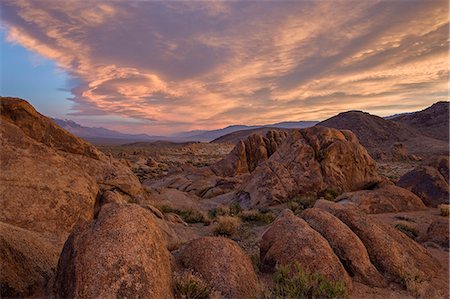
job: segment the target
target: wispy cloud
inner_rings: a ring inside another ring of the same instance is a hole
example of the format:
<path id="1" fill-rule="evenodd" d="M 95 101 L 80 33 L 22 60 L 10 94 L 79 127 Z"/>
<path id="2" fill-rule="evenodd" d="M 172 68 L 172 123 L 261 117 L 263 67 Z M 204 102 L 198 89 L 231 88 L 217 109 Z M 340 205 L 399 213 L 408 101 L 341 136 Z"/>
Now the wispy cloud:
<path id="1" fill-rule="evenodd" d="M 77 79 L 77 86 L 72 89 L 75 116 L 110 115 L 139 120 L 130 130 L 164 133 L 182 129 L 213 128 L 236 123 L 256 124 L 287 120 L 323 119 L 343 110 L 362 109 L 381 114 L 395 113 L 406 107 L 421 108 L 447 95 L 448 66 L 447 62 L 449 26 L 447 1 L 314 1 L 274 2 L 256 1 L 234 2 L 197 2 L 89 1 L 16 1 L 2 1 L 2 20 L 8 31 L 8 39 L 57 62 L 59 66 Z M 119 120 L 115 126 L 122 128 Z"/>

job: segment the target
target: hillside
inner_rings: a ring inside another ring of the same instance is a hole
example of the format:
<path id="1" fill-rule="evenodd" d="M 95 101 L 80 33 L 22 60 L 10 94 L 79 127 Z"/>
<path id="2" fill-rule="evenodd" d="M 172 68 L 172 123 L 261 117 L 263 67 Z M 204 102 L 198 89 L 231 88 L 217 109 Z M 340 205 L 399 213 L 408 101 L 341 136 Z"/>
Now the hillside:
<path id="1" fill-rule="evenodd" d="M 416 112 L 402 115 L 392 118 L 393 121 L 397 122 L 414 129 L 424 135 L 430 137 L 448 142 L 449 140 L 449 102 L 440 101 L 425 109 L 421 111 Z"/>
<path id="2" fill-rule="evenodd" d="M 213 143 L 225 143 L 225 142 L 229 143 L 236 144 L 241 140 L 243 140 L 250 136 L 250 135 L 255 134 L 264 135 L 271 130 L 275 130 L 274 129 L 278 131 L 288 132 L 292 129 L 279 128 L 265 127 L 261 128 L 259 128 L 243 130 L 233 132 L 219 137 L 210 142 Z"/>
<path id="3" fill-rule="evenodd" d="M 355 133 L 359 140 L 367 149 L 375 159 L 383 153 L 389 153 L 395 143 L 401 143 L 406 146 L 409 153 L 427 156 L 434 153 L 439 154 L 448 153 L 448 146 L 446 142 L 423 135 L 414 129 L 401 123 L 386 119 L 360 111 L 350 111 L 341 113 L 318 124 L 318 125 L 340 129 L 348 129 Z"/>

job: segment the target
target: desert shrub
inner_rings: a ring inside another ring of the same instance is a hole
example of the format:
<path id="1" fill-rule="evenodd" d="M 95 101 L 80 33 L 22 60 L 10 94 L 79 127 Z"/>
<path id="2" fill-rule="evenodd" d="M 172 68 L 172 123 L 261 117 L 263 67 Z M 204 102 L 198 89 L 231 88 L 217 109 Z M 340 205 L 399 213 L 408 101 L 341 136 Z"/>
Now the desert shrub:
<path id="1" fill-rule="evenodd" d="M 441 204 L 438 206 L 440 213 L 441 216 L 445 216 L 448 217 L 450 212 L 450 205 L 448 204 Z"/>
<path id="2" fill-rule="evenodd" d="M 205 299 L 209 298 L 212 291 L 210 287 L 206 284 L 200 276 L 195 274 L 191 272 L 184 272 L 184 273 L 176 275 L 174 279 L 175 280 L 174 287 L 174 292 L 175 298 L 180 299 Z"/>
<path id="3" fill-rule="evenodd" d="M 218 217 L 217 218 L 216 223 L 214 227 L 214 234 L 216 235 L 231 236 L 235 234 L 237 232 L 241 225 L 241 221 L 238 217 L 230 216 L 220 216 Z"/>
<path id="4" fill-rule="evenodd" d="M 247 211 L 242 211 L 239 215 L 242 221 L 247 222 L 255 222 L 267 224 L 271 223 L 275 219 L 275 215 L 269 210 L 268 212 L 262 212 L 258 210 L 245 210 Z"/>
<path id="5" fill-rule="evenodd" d="M 339 194 L 339 192 L 331 188 L 328 188 L 321 192 L 320 196 L 327 200 L 333 201 Z"/>
<path id="6" fill-rule="evenodd" d="M 418 237 L 419 233 L 417 229 L 408 225 L 404 223 L 398 223 L 395 225 L 395 229 L 396 228 L 408 236 L 413 239 L 415 239 Z"/>
<path id="7" fill-rule="evenodd" d="M 297 196 L 293 198 L 288 202 L 288 208 L 290 209 L 296 214 L 307 208 L 312 208 L 317 200 L 316 197 L 312 196 Z"/>
<path id="8" fill-rule="evenodd" d="M 192 209 L 184 210 L 176 209 L 168 205 L 161 205 L 156 207 L 164 214 L 169 213 L 174 213 L 180 216 L 185 222 L 190 223 L 203 223 L 209 225 L 210 221 L 208 217 L 203 213 L 199 211 Z"/>
<path id="9" fill-rule="evenodd" d="M 234 203 L 230 205 L 229 209 L 229 213 L 231 216 L 235 216 L 239 214 L 243 210 L 239 203 Z"/>
<path id="10" fill-rule="evenodd" d="M 210 218 L 215 218 L 219 216 L 222 216 L 229 215 L 230 211 L 228 207 L 220 206 L 219 207 L 213 208 L 208 211 L 208 214 Z"/>
<path id="11" fill-rule="evenodd" d="M 345 286 L 340 282 L 334 282 L 327 279 L 322 275 L 318 273 L 308 273 L 303 270 L 299 263 L 296 263 L 293 267 L 287 266 L 278 266 L 274 275 L 274 284 L 272 288 L 269 292 L 269 298 L 347 298 L 347 292 Z"/>

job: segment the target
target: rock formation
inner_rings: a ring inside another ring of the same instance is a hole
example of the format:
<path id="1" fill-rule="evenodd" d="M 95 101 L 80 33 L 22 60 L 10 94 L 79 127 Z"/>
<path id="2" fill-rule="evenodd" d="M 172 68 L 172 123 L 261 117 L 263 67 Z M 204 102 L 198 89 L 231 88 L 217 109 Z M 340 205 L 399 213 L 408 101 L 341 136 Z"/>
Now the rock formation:
<path id="1" fill-rule="evenodd" d="M 301 213 L 301 217 L 315 230 L 319 232 L 330 244 L 334 252 L 339 258 L 344 267 L 352 278 L 357 281 L 371 286 L 384 287 L 387 285 L 384 278 L 373 265 L 368 254 L 367 250 L 362 242 L 346 225 L 333 215 L 327 212 L 317 208 L 312 208 L 306 210 Z"/>
<path id="2" fill-rule="evenodd" d="M 98 218 L 77 226 L 71 234 L 65 244 L 59 260 L 55 283 L 55 293 L 58 298 L 153 298 L 171 298 L 172 294 L 172 277 L 170 259 L 170 255 L 165 246 L 163 235 L 150 212 L 134 204 L 122 204 L 112 203 L 104 206 L 99 213 Z"/>
<path id="3" fill-rule="evenodd" d="M 284 210 L 280 215 L 264 234 L 261 239 L 260 248 L 261 267 L 263 271 L 273 271 L 277 265 L 293 266 L 298 262 L 303 270 L 310 273 L 319 273 L 325 276 L 329 280 L 342 282 L 350 292 L 352 284 L 349 276 L 327 241 L 324 237 L 308 225 L 308 223 L 296 216 L 289 210 Z"/>
<path id="4" fill-rule="evenodd" d="M 191 241 L 180 250 L 177 260 L 182 267 L 193 270 L 201 275 L 214 290 L 218 291 L 226 298 L 254 298 L 258 296 L 259 292 L 257 278 L 250 260 L 238 244 L 229 239 L 220 237 L 205 237 Z"/>
<path id="5" fill-rule="evenodd" d="M 448 175 L 449 171 L 449 160 L 448 156 L 441 156 L 429 160 L 402 176 L 397 184 L 399 186 L 409 190 L 421 198 L 425 205 L 433 207 L 436 207 L 440 204 L 449 204 L 449 179 Z"/>
<path id="6" fill-rule="evenodd" d="M 293 130 L 276 152 L 265 162 L 259 165 L 251 174 L 250 178 L 242 186 L 242 191 L 247 193 L 251 206 L 262 206 L 285 202 L 298 195 L 315 194 L 330 189 L 340 193 L 359 189 L 368 184 L 380 179 L 376 171 L 375 163 L 364 148 L 359 143 L 355 135 L 350 132 L 316 126 L 301 130 Z"/>
<path id="7" fill-rule="evenodd" d="M 400 212 L 422 210 L 426 208 L 421 199 L 413 193 L 406 189 L 391 185 L 387 185 L 371 190 L 363 190 L 345 193 L 336 198 L 335 201 L 343 205 L 348 205 L 355 206 L 366 213 L 371 214 L 396 212 Z"/>

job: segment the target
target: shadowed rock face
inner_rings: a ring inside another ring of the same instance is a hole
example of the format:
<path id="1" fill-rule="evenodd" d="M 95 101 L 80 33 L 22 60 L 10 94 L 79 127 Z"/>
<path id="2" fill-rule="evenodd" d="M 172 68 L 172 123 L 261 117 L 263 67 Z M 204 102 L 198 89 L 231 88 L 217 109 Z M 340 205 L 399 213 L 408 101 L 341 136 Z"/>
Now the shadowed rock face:
<path id="1" fill-rule="evenodd" d="M 136 205 L 111 203 L 104 206 L 96 219 L 78 226 L 69 237 L 65 244 L 59 260 L 55 283 L 55 290 L 57 298 L 172 298 L 172 279 L 170 259 L 170 255 L 165 246 L 163 235 L 150 212 Z"/>
<path id="2" fill-rule="evenodd" d="M 448 156 L 439 156 L 441 157 L 434 158 L 426 162 L 407 173 L 401 177 L 397 184 L 399 186 L 409 190 L 421 198 L 425 205 L 433 207 L 436 207 L 440 204 L 449 204 L 449 180 L 448 176 L 449 170 L 449 160 Z"/>
<path id="3" fill-rule="evenodd" d="M 218 176 L 234 176 L 246 173 L 250 173 L 261 163 L 269 158 L 278 148 L 285 139 L 286 139 L 287 133 L 283 131 L 269 130 L 264 137 L 263 135 L 253 134 L 244 140 L 239 141 L 231 153 L 222 160 L 211 166 L 211 170 Z"/>
<path id="4" fill-rule="evenodd" d="M 364 245 L 358 237 L 342 222 L 331 214 L 318 208 L 311 208 L 302 212 L 301 216 L 311 227 L 322 235 L 329 243 L 343 265 L 352 278 L 359 282 L 372 286 L 383 287 L 387 285 L 385 280 L 371 262 L 367 251 Z"/>
<path id="5" fill-rule="evenodd" d="M 242 191 L 247 192 L 250 199 L 251 206 L 261 206 L 274 204 L 287 201 L 295 196 L 322 192 L 327 189 L 332 189 L 339 192 L 357 190 L 368 184 L 379 180 L 375 163 L 358 141 L 354 134 L 349 131 L 343 131 L 317 126 L 301 130 L 294 130 L 267 161 L 259 165 L 251 174 L 250 178 L 242 185 Z"/>
<path id="6" fill-rule="evenodd" d="M 310 273 L 318 272 L 333 281 L 341 281 L 350 292 L 352 285 L 351 280 L 338 258 L 333 251 L 326 239 L 316 231 L 308 225 L 308 223 L 296 216 L 289 210 L 284 210 L 281 214 L 264 234 L 261 239 L 260 248 L 261 267 L 265 271 L 273 271 L 276 265 L 288 265 L 293 266 L 297 261 L 304 270 Z"/>
<path id="7" fill-rule="evenodd" d="M 429 280 L 439 269 L 439 263 L 428 253 L 426 249 L 396 229 L 392 227 L 382 224 L 370 218 L 364 213 L 354 208 L 346 208 L 330 201 L 319 200 L 314 206 L 325 210 L 332 214 L 348 226 L 359 238 L 365 246 L 372 262 L 376 267 L 388 280 L 403 283 L 407 280 L 417 277 L 425 281 Z"/>
<path id="8" fill-rule="evenodd" d="M 420 210 L 424 210 L 426 207 L 420 198 L 413 193 L 406 189 L 391 185 L 387 185 L 373 190 L 363 190 L 345 193 L 335 199 L 337 203 L 344 205 L 348 205 L 355 206 L 366 213 L 371 214 L 397 212 L 413 211 Z"/>
<path id="9" fill-rule="evenodd" d="M 250 260 L 237 243 L 229 239 L 220 237 L 204 237 L 192 241 L 181 249 L 177 259 L 181 266 L 195 271 L 201 274 L 211 287 L 218 291 L 226 298 L 253 298 L 258 297 L 259 291 L 257 278 Z"/>
<path id="10" fill-rule="evenodd" d="M 3 298 L 20 298 L 33 296 L 38 297 L 47 297 L 45 287 L 49 280 L 54 274 L 59 254 L 58 247 L 53 245 L 49 240 L 36 233 L 7 224 L 0 222 L 0 296 Z"/>

